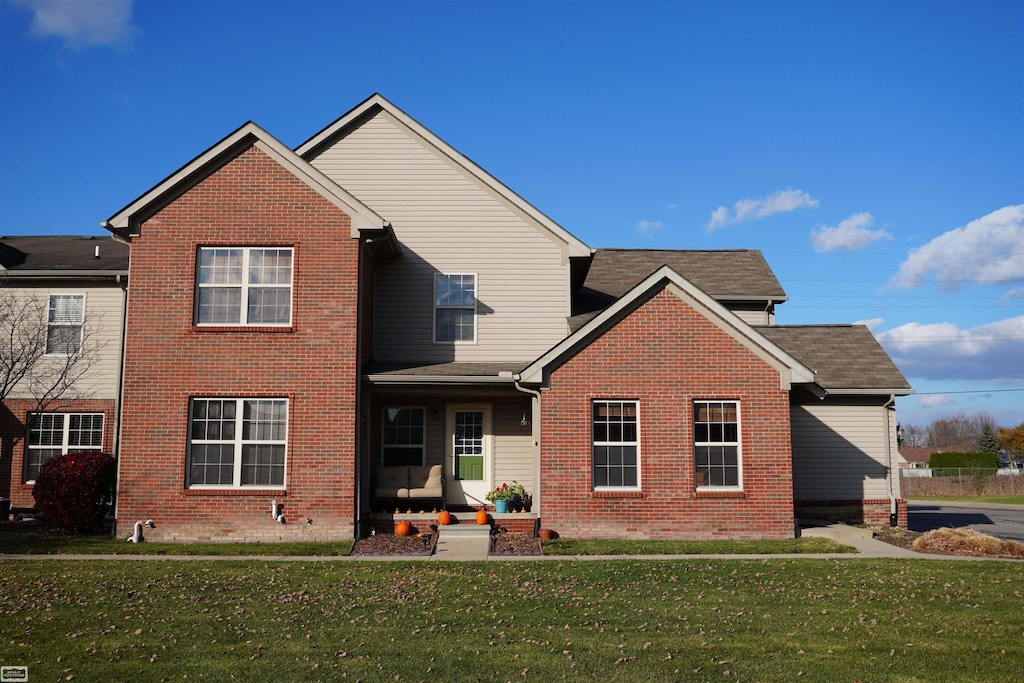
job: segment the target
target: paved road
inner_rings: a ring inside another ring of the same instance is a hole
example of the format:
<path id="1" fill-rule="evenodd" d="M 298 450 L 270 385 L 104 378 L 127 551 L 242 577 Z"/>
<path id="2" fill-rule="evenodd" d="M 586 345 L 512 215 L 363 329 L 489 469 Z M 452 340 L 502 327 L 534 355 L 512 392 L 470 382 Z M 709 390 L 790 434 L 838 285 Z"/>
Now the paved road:
<path id="1" fill-rule="evenodd" d="M 971 503 L 910 501 L 908 507 L 910 531 L 924 532 L 944 527 L 968 528 L 1007 540 L 1024 541 L 1024 506 L 1017 506 Z"/>

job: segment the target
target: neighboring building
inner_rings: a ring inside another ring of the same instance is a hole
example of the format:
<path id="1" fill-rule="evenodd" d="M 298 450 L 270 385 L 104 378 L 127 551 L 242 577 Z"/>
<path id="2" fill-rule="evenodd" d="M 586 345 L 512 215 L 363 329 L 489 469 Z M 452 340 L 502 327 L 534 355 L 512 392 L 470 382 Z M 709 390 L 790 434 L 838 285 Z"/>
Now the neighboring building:
<path id="1" fill-rule="evenodd" d="M 909 468 L 928 468 L 931 456 L 935 449 L 924 447 L 899 446 L 899 452 L 902 461 L 899 466 Z"/>
<path id="2" fill-rule="evenodd" d="M 249 540 L 352 538 L 396 505 L 374 497 L 378 482 L 443 466 L 443 505 L 469 508 L 483 504 L 488 489 L 515 479 L 533 499 L 530 513 L 498 518 L 503 525 L 543 524 L 569 536 L 697 538 L 784 538 L 794 536 L 794 516 L 880 522 L 906 515 L 895 471 L 894 397 L 912 390 L 866 328 L 857 326 L 775 326 L 775 307 L 787 298 L 759 251 L 593 250 L 382 97 L 376 94 L 292 151 L 253 123 L 241 127 L 110 218 L 104 225 L 132 245 L 119 473 L 118 530 L 125 533 L 136 520 L 154 518 L 153 538 Z M 285 523 L 274 520 L 271 504 L 281 505 Z"/>
<path id="3" fill-rule="evenodd" d="M 33 507 L 32 487 L 40 466 L 53 455 L 81 450 L 115 451 L 117 427 L 117 409 L 129 251 L 126 243 L 100 237 L 55 236 L 0 236 L 0 276 L 3 296 L 26 297 L 36 300 L 41 319 L 29 322 L 32 327 L 46 325 L 46 351 L 36 368 L 60 366 L 69 355 L 90 352 L 90 361 L 78 368 L 87 370 L 55 401 L 30 387 L 24 379 L 4 398 L 0 420 L 0 497 L 9 498 L 14 509 Z"/>

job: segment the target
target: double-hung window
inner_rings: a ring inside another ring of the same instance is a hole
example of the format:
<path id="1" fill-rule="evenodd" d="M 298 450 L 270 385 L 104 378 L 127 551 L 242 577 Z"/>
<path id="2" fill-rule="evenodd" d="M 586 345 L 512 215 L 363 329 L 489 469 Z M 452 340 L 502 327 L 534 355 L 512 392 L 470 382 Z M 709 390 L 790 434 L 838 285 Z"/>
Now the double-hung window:
<path id="1" fill-rule="evenodd" d="M 290 324 L 293 274 L 293 249 L 286 247 L 201 247 L 198 253 L 196 299 L 196 323 L 200 325 L 241 325 L 282 326 Z"/>
<path id="2" fill-rule="evenodd" d="M 425 442 L 425 427 L 424 408 L 385 408 L 383 418 L 382 447 L 382 466 L 386 467 L 411 465 L 420 466 L 424 465 Z"/>
<path id="3" fill-rule="evenodd" d="M 694 457 L 696 487 L 710 487 L 740 488 L 741 484 L 740 458 L 739 401 L 694 401 L 693 408 Z"/>
<path id="4" fill-rule="evenodd" d="M 25 463 L 24 481 L 30 482 L 35 480 L 43 464 L 53 456 L 74 452 L 101 451 L 103 442 L 103 427 L 104 417 L 102 413 L 34 413 L 29 416 L 29 427 Z"/>
<path id="5" fill-rule="evenodd" d="M 476 276 L 472 274 L 438 274 L 434 277 L 434 341 L 439 343 L 460 342 L 476 342 Z"/>
<path id="6" fill-rule="evenodd" d="M 46 354 L 70 355 L 78 353 L 81 349 L 82 328 L 84 321 L 84 294 L 54 294 L 49 296 L 47 327 Z"/>
<path id="7" fill-rule="evenodd" d="M 592 476 L 594 489 L 639 489 L 639 422 L 637 401 L 611 400 L 593 400 L 592 405 Z"/>
<path id="8" fill-rule="evenodd" d="M 191 403 L 189 455 L 187 482 L 190 487 L 284 487 L 287 429 L 287 399 L 195 398 Z"/>

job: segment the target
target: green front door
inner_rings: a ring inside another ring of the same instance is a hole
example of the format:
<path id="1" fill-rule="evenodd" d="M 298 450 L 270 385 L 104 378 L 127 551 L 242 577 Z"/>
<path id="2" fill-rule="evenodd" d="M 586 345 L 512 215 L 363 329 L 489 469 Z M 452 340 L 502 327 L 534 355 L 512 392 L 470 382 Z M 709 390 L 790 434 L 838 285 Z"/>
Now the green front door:
<path id="1" fill-rule="evenodd" d="M 457 479 L 465 481 L 482 481 L 485 475 L 484 468 L 484 411 L 472 410 L 455 410 L 454 415 L 454 435 L 453 449 L 456 465 L 455 470 Z"/>

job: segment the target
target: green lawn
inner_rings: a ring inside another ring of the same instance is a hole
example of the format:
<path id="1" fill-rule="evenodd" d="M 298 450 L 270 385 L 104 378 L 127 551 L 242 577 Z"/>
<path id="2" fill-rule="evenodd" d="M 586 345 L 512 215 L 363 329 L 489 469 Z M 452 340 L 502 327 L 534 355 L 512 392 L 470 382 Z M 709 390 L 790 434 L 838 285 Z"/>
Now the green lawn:
<path id="1" fill-rule="evenodd" d="M 107 535 L 60 535 L 49 532 L 26 532 L 22 533 L 7 533 L 0 535 L 0 552 L 11 554 L 106 554 L 129 555 L 208 555 L 281 556 L 331 556 L 348 555 L 352 546 L 352 541 L 330 543 L 314 542 L 266 543 L 170 543 L 148 542 L 137 544 L 127 542 L 122 538 L 113 538 Z"/>
<path id="2" fill-rule="evenodd" d="M 559 539 L 543 542 L 544 554 L 564 556 L 583 555 L 681 555 L 704 554 L 740 554 L 843 553 L 857 552 L 853 548 L 825 538 L 809 537 L 785 540 L 735 541 L 688 541 L 654 540 Z"/>
<path id="3" fill-rule="evenodd" d="M 618 680 L 999 681 L 1020 680 L 1022 653 L 1020 614 L 1024 613 L 1019 564 L 999 562 L 860 560 L 679 560 L 668 561 L 426 562 L 91 561 L 27 560 L 0 562 L 0 665 L 28 665 L 31 680 L 239 680 L 250 681 L 347 680 Z"/>

